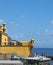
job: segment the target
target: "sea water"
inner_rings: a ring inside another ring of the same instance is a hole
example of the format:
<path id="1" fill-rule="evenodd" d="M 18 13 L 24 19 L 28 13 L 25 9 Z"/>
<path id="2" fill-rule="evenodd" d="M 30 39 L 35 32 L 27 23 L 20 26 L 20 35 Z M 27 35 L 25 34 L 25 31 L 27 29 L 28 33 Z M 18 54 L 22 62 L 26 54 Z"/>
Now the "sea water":
<path id="1" fill-rule="evenodd" d="M 32 51 L 33 54 L 36 53 L 39 55 L 43 54 L 47 56 L 53 56 L 53 48 L 33 48 Z M 50 61 L 50 65 L 53 65 L 53 61 Z"/>

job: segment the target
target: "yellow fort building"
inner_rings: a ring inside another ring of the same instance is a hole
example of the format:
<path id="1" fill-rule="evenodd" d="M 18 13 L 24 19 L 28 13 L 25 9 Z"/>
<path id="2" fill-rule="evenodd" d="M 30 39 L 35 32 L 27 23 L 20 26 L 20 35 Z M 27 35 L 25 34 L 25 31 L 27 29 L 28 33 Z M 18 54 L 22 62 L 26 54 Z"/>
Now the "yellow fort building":
<path id="1" fill-rule="evenodd" d="M 0 53 L 5 54 L 10 54 L 14 53 L 18 54 L 22 56 L 26 56 L 26 57 L 30 55 L 31 51 L 32 47 L 33 49 L 34 40 L 33 39 L 30 41 L 19 41 L 13 40 L 8 36 L 9 35 L 5 33 L 6 28 L 6 24 L 4 22 L 2 26 L 0 26 Z"/>

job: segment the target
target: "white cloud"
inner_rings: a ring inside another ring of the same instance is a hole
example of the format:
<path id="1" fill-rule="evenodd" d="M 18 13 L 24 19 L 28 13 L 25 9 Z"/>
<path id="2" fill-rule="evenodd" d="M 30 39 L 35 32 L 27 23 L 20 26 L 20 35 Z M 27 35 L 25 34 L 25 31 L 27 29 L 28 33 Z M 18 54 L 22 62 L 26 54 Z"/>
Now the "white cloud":
<path id="1" fill-rule="evenodd" d="M 16 26 L 19 26 L 19 24 L 16 24 Z"/>
<path id="2" fill-rule="evenodd" d="M 14 38 L 17 38 L 15 39 L 20 38 L 24 38 L 26 36 L 22 35 L 14 35 Z"/>
<path id="3" fill-rule="evenodd" d="M 53 24 L 53 20 L 52 19 L 51 24 Z"/>
<path id="4" fill-rule="evenodd" d="M 37 32 L 37 36 L 38 35 L 41 33 Z"/>
<path id="5" fill-rule="evenodd" d="M 13 21 L 12 22 L 11 20 L 10 25 L 12 25 L 12 27 L 16 27 L 17 25 L 17 27 L 21 25 L 20 24 Z"/>
<path id="6" fill-rule="evenodd" d="M 47 29 L 45 29 L 45 33 L 51 36 L 53 36 L 53 30 L 51 31 L 50 31 Z"/>
<path id="7" fill-rule="evenodd" d="M 23 18 L 26 16 L 22 15 L 19 17 Z"/>
<path id="8" fill-rule="evenodd" d="M 48 29 L 45 29 L 45 32 L 48 32 Z"/>
<path id="9" fill-rule="evenodd" d="M 47 29 L 45 29 L 45 33 L 50 34 L 49 30 Z"/>
<path id="10" fill-rule="evenodd" d="M 53 36 L 53 31 L 51 31 L 50 34 L 51 35 Z"/>
<path id="11" fill-rule="evenodd" d="M 0 18 L 0 23 L 5 23 L 5 21 L 1 19 Z"/>
<path id="12" fill-rule="evenodd" d="M 10 21 L 10 24 L 14 24 L 14 21 Z"/>

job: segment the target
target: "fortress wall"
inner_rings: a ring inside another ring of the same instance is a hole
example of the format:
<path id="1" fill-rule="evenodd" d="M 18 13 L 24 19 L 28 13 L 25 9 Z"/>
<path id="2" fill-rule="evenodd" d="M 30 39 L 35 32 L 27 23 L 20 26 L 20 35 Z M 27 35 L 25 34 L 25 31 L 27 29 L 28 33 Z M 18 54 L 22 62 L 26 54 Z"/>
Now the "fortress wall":
<path id="1" fill-rule="evenodd" d="M 15 53 L 22 56 L 29 56 L 30 54 L 30 47 L 0 47 L 0 53 L 5 54 L 10 54 Z"/>

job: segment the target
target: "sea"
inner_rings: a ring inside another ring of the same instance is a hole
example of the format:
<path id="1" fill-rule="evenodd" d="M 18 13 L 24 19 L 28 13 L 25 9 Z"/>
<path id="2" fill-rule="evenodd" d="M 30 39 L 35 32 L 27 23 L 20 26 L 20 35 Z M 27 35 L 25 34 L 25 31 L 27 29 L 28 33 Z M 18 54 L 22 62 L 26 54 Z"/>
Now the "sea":
<path id="1" fill-rule="evenodd" d="M 47 56 L 53 56 L 53 48 L 33 48 L 32 50 L 32 54 L 37 53 L 39 55 L 43 54 Z M 53 65 L 53 60 L 51 60 L 50 63 L 50 65 Z"/>

